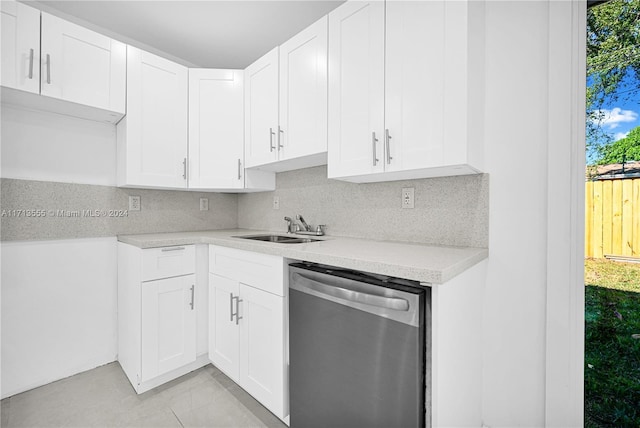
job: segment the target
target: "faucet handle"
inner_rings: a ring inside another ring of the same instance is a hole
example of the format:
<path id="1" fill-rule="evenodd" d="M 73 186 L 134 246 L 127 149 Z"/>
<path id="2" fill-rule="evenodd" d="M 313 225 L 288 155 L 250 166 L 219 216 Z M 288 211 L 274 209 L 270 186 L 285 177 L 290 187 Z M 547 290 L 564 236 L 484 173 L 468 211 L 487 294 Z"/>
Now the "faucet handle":
<path id="1" fill-rule="evenodd" d="M 284 220 L 287 221 L 287 233 L 292 233 L 293 220 L 290 217 L 286 216 L 285 215 Z"/>
<path id="2" fill-rule="evenodd" d="M 324 235 L 324 230 L 326 227 L 326 225 L 318 225 L 316 229 L 316 235 Z"/>

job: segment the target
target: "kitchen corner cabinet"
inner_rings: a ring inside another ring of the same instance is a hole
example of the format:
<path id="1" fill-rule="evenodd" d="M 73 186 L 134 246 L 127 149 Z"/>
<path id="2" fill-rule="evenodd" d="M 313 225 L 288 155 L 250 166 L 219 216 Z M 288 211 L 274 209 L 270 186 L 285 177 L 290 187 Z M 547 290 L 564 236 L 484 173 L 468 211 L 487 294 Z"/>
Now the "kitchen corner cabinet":
<path id="1" fill-rule="evenodd" d="M 286 310 L 285 261 L 280 257 L 215 246 L 209 246 L 209 318 L 209 357 L 211 362 L 283 421 L 288 415 L 288 389 L 286 353 Z"/>
<path id="2" fill-rule="evenodd" d="M 201 69 L 189 69 L 189 101 L 188 122 L 189 126 L 188 145 L 188 189 L 200 189 L 241 192 L 246 189 L 275 190 L 275 174 L 270 172 L 245 170 L 244 159 L 244 109 L 243 70 Z"/>
<path id="3" fill-rule="evenodd" d="M 482 169 L 482 101 L 483 75 L 482 50 L 483 40 L 477 27 L 482 25 L 482 5 L 475 2 L 418 1 L 412 2 L 370 2 L 350 1 L 329 13 L 329 64 L 328 177 L 357 182 L 370 182 L 479 173 Z"/>
<path id="4" fill-rule="evenodd" d="M 261 58 L 245 69 L 246 87 L 246 159 L 248 167 L 257 167 L 273 171 L 282 171 L 318 165 L 326 163 L 327 138 L 327 44 L 328 18 L 325 16 Z"/>
<path id="5" fill-rule="evenodd" d="M 26 106 L 94 120 L 116 123 L 125 114 L 126 60 L 126 45 L 90 30 L 14 1 L 2 1 L 2 70 L 3 102 Z"/>
<path id="6" fill-rule="evenodd" d="M 206 364 L 206 358 L 197 359 L 197 328 L 198 296 L 196 280 L 196 251 L 193 245 L 143 249 L 118 242 L 118 360 L 137 393 L 141 393 L 184 374 Z"/>
<path id="7" fill-rule="evenodd" d="M 131 187 L 181 189 L 187 188 L 187 147 L 188 109 L 188 69 L 181 65 L 133 47 L 129 46 L 127 50 L 127 115 L 117 124 L 117 145 L 118 167 L 117 182 L 119 187 Z"/>

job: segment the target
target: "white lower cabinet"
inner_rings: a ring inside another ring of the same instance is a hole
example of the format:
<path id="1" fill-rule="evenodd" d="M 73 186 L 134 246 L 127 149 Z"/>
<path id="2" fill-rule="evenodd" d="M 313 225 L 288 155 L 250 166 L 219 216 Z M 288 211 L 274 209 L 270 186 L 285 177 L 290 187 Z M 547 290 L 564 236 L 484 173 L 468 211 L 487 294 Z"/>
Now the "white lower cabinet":
<path id="1" fill-rule="evenodd" d="M 141 340 L 142 348 L 142 382 L 146 381 L 195 361 L 196 355 L 195 274 L 144 282 L 141 286 L 142 298 L 141 302 L 142 312 Z"/>
<path id="2" fill-rule="evenodd" d="M 286 309 L 285 260 L 280 257 L 215 246 L 211 246 L 209 252 L 209 318 L 209 357 L 211 362 L 283 421 L 288 415 L 288 393 L 286 353 Z"/>
<path id="3" fill-rule="evenodd" d="M 146 391 L 207 364 L 208 360 L 202 345 L 198 340 L 198 331 L 208 326 L 198 324 L 198 312 L 203 310 L 200 300 L 206 301 L 206 276 L 196 269 L 196 259 L 206 261 L 207 247 L 191 245 L 144 249 L 118 242 L 118 361 L 138 394 Z"/>

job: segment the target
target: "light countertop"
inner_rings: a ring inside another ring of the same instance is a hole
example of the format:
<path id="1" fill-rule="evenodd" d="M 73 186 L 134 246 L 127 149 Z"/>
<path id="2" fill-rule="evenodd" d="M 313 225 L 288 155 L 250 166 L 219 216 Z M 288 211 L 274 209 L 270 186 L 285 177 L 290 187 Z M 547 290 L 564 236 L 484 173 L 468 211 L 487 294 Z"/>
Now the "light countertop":
<path id="1" fill-rule="evenodd" d="M 334 236 L 310 237 L 321 241 L 308 243 L 288 244 L 249 240 L 235 237 L 245 235 L 272 234 L 287 235 L 281 232 L 242 229 L 148 234 L 118 236 L 118 241 L 142 248 L 152 248 L 178 245 L 201 244 L 210 244 L 280 256 L 291 259 L 301 260 L 419 281 L 423 283 L 436 284 L 444 283 L 489 256 L 487 248 L 433 246 L 425 244 L 388 241 L 380 241 Z"/>

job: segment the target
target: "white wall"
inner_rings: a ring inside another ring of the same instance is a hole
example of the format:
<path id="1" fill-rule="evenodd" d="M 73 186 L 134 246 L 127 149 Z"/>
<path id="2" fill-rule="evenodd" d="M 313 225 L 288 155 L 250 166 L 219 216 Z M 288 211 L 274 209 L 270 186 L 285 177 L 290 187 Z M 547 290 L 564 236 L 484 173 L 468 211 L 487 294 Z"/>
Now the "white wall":
<path id="1" fill-rule="evenodd" d="M 3 398 L 116 360 L 117 351 L 117 261 L 116 238 L 108 238 L 39 242 L 11 242 L 2 244 L 2 271 L 1 275 L 2 293 L 1 311 L 2 339 L 1 360 L 2 381 L 1 390 Z"/>
<path id="2" fill-rule="evenodd" d="M 1 246 L 1 369 L 2 375 L 1 396 L 6 397 L 115 360 L 117 353 L 117 297 L 116 237 L 69 240 L 18 242 L 3 242 Z M 116 145 L 115 126 L 57 114 L 13 108 L 3 104 L 1 114 L 1 177 L 7 178 L 105 185 L 116 185 Z"/>
<path id="3" fill-rule="evenodd" d="M 96 122 L 53 113 L 34 111 L 12 107 L 2 104 L 1 149 L 1 172 L 3 178 L 9 178 L 116 186 L 116 140 L 115 125 Z"/>
<path id="4" fill-rule="evenodd" d="M 489 2 L 486 6 L 486 120 L 485 124 L 486 164 L 491 176 L 490 189 L 489 263 L 485 298 L 484 411 L 485 423 L 490 426 L 544 426 L 544 375 L 546 256 L 547 151 L 546 141 L 547 71 L 546 2 Z"/>
<path id="5" fill-rule="evenodd" d="M 582 242 L 575 233 L 570 238 L 569 229 L 579 229 L 579 199 L 569 177 L 580 174 L 580 161 L 568 155 L 578 146 L 579 135 L 570 133 L 575 122 L 554 118 L 553 112 L 579 119 L 584 102 L 571 95 L 576 92 L 569 83 L 584 71 L 572 69 L 572 58 L 580 55 L 580 45 L 572 44 L 574 37 L 580 15 L 571 13 L 571 2 L 556 2 L 565 9 L 546 1 L 525 1 L 511 2 L 491 1 L 486 4 L 486 70 L 485 141 L 487 170 L 490 174 L 490 204 L 489 261 L 485 299 L 484 326 L 483 414 L 485 425 L 493 427 L 533 426 L 578 426 L 582 425 L 581 396 L 569 397 L 568 390 L 580 388 L 582 377 L 577 370 L 562 380 L 563 384 L 569 377 L 574 384 L 565 384 L 562 393 L 557 394 L 559 385 L 548 381 L 547 372 L 551 366 L 566 372 L 572 366 L 579 369 L 580 352 L 568 352 L 579 347 L 580 339 L 566 340 L 572 330 L 579 330 L 581 307 L 569 318 L 569 297 L 580 293 L 577 277 L 580 258 L 569 259 Z M 554 335 L 565 339 L 549 341 L 549 331 L 560 326 L 564 329 Z M 557 298 L 553 306 L 548 306 L 548 295 Z M 550 258 L 552 254 L 563 259 L 561 264 Z M 564 325 L 552 321 L 562 319 Z"/>

